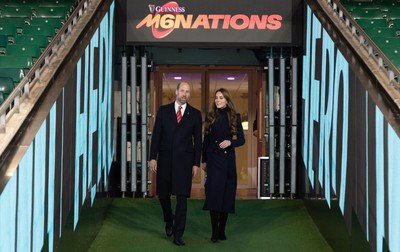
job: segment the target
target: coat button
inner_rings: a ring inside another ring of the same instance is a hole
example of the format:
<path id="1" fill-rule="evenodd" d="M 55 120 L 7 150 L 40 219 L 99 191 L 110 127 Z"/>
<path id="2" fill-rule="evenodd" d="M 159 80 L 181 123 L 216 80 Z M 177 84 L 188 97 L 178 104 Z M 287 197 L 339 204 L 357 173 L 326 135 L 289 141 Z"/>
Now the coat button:
<path id="1" fill-rule="evenodd" d="M 224 151 L 225 154 L 227 154 L 227 151 Z"/>
<path id="2" fill-rule="evenodd" d="M 215 143 L 218 143 L 218 141 L 215 141 Z"/>

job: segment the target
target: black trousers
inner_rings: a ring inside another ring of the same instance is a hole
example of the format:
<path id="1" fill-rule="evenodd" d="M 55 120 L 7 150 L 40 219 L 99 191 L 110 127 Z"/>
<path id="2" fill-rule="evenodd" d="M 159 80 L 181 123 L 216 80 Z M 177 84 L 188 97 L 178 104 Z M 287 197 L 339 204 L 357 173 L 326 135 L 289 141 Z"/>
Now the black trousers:
<path id="1" fill-rule="evenodd" d="M 187 196 L 177 195 L 176 198 L 177 201 L 175 209 L 175 216 L 174 216 L 171 205 L 171 201 L 170 197 L 163 198 L 159 198 L 160 203 L 163 211 L 164 221 L 165 222 L 171 224 L 173 224 L 173 233 L 174 237 L 178 238 L 182 237 L 185 229 L 187 212 Z"/>

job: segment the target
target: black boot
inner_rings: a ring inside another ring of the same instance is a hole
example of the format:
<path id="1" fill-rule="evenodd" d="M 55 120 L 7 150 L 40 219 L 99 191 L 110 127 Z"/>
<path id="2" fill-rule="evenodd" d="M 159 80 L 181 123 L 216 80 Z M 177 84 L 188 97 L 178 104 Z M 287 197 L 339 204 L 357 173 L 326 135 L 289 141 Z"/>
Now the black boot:
<path id="1" fill-rule="evenodd" d="M 211 241 L 215 243 L 216 242 L 218 241 L 218 225 L 219 213 L 218 213 L 214 211 L 210 211 L 211 222 L 212 226 L 212 232 Z"/>
<path id="2" fill-rule="evenodd" d="M 228 213 L 220 213 L 219 216 L 219 221 L 218 232 L 219 240 L 225 240 L 227 239 L 225 233 L 225 228 L 228 216 Z"/>

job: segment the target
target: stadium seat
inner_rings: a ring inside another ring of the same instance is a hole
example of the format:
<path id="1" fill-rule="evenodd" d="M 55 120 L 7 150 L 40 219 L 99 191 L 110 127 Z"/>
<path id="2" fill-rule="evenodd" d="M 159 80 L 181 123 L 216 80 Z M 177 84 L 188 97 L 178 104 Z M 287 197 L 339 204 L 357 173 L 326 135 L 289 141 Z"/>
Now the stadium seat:
<path id="1" fill-rule="evenodd" d="M 40 56 L 41 52 L 40 48 L 36 45 L 18 44 L 9 44 L 6 49 L 6 55 L 11 56 L 29 56 L 34 58 L 38 58 Z"/>
<path id="2" fill-rule="evenodd" d="M 379 8 L 375 3 L 371 1 L 367 2 L 368 1 L 340 1 L 343 6 L 345 7 L 348 12 L 353 12 L 354 9 L 367 8 Z"/>
<path id="3" fill-rule="evenodd" d="M 47 36 L 37 35 L 20 35 L 15 37 L 15 44 L 25 44 L 36 45 L 43 49 L 47 47 L 50 41 L 49 40 Z"/>
<path id="4" fill-rule="evenodd" d="M 384 38 L 386 37 L 377 37 L 372 40 L 378 45 L 376 46 L 383 47 L 395 47 L 400 48 L 400 38 L 394 37 Z"/>
<path id="5" fill-rule="evenodd" d="M 0 107 L 1 105 L 4 101 L 5 99 L 2 92 L 0 90 Z"/>
<path id="6" fill-rule="evenodd" d="M 18 67 L 20 68 L 14 68 L 8 67 L 6 68 L 0 68 L 0 77 L 8 77 L 12 78 L 15 85 L 18 84 L 27 73 L 29 70 L 29 69 Z"/>
<path id="7" fill-rule="evenodd" d="M 46 36 L 52 38 L 56 33 L 56 31 L 54 27 L 50 25 L 26 25 L 23 30 L 23 34 L 26 35 L 41 35 Z"/>
<path id="8" fill-rule="evenodd" d="M 17 34 L 17 29 L 15 25 L 13 24 L 5 24 L 1 25 L 0 23 L 0 34 L 2 35 L 6 35 L 8 36 L 8 40 L 10 43 L 14 43 L 16 34 Z"/>
<path id="9" fill-rule="evenodd" d="M 351 13 L 352 17 L 357 20 L 358 19 L 363 18 L 376 19 L 380 19 L 384 18 L 384 16 L 379 8 L 354 8 Z"/>
<path id="10" fill-rule="evenodd" d="M 65 20 L 69 15 L 70 11 L 70 7 L 47 7 L 43 6 L 34 10 L 33 11 L 33 16 L 37 18 L 61 18 Z"/>
<path id="11" fill-rule="evenodd" d="M 14 83 L 12 78 L 6 77 L 0 77 L 0 93 L 1 91 L 6 98 L 14 89 Z"/>
<path id="12" fill-rule="evenodd" d="M 400 8 L 390 8 L 387 12 L 387 19 L 389 20 L 400 19 Z"/>
<path id="13" fill-rule="evenodd" d="M 400 4 L 400 2 L 383 2 L 378 5 L 382 12 L 385 12 L 387 14 L 388 11 L 392 8 L 399 8 Z"/>
<path id="14" fill-rule="evenodd" d="M 4 25 L 3 24 L 7 25 L 8 24 L 15 25 L 17 34 L 21 34 L 22 32 L 22 30 L 25 24 L 29 24 L 29 20 L 24 18 L 18 17 L 10 17 L 8 18 L 0 18 L 0 25 Z"/>
<path id="15" fill-rule="evenodd" d="M 359 25 L 363 28 L 370 27 L 389 27 L 389 25 L 386 19 L 373 19 L 365 18 L 361 18 L 356 20 Z"/>
<path id="16" fill-rule="evenodd" d="M 60 28 L 62 25 L 64 20 L 61 18 L 57 18 L 58 17 L 54 18 L 33 18 L 31 21 L 31 25 L 41 26 L 42 25 L 50 25 L 54 27 L 55 28 Z"/>
<path id="17" fill-rule="evenodd" d="M 29 19 L 31 19 L 32 15 L 32 11 L 30 6 L 28 6 L 20 4 L 21 5 L 15 6 L 6 6 L 1 8 L 1 17 L 5 17 L 8 18 L 13 17 L 11 18 L 17 17 Z"/>
<path id="18" fill-rule="evenodd" d="M 33 3 L 39 2 L 43 0 L 0 0 L 1 3 L 4 3 L 5 6 L 12 7 L 18 7 L 22 5 L 25 6 L 29 6 Z"/>
<path id="19" fill-rule="evenodd" d="M 63 7 L 67 9 L 70 8 L 72 10 L 74 7 L 75 2 L 72 0 L 46 0 L 48 1 L 43 1 L 39 3 L 39 7 Z"/>
<path id="20" fill-rule="evenodd" d="M 377 37 L 395 37 L 397 36 L 396 31 L 394 28 L 388 27 L 387 28 L 383 27 L 378 28 L 372 27 L 368 27 L 364 29 L 367 34 L 372 38 Z"/>
<path id="21" fill-rule="evenodd" d="M 400 58 L 400 49 L 399 47 L 395 47 L 390 46 L 386 47 L 380 47 L 380 48 L 385 55 L 390 59 L 396 58 Z"/>
<path id="22" fill-rule="evenodd" d="M 15 17 L 12 17 L 8 18 L 0 18 L 0 25 L 9 24 L 15 25 L 17 29 L 18 28 L 23 28 L 25 24 L 29 24 L 25 18 Z"/>
<path id="23" fill-rule="evenodd" d="M 8 44 L 8 36 L 6 35 L 0 35 L 0 54 L 5 54 L 5 51 Z"/>
<path id="24" fill-rule="evenodd" d="M 400 57 L 396 58 L 397 57 L 394 57 L 390 59 L 395 66 L 397 66 L 397 68 L 400 68 Z"/>
<path id="25" fill-rule="evenodd" d="M 393 19 L 395 20 L 391 20 L 390 23 L 391 27 L 395 28 L 396 30 L 400 30 L 400 19 Z"/>
<path id="26" fill-rule="evenodd" d="M 30 69 L 34 63 L 32 57 L 28 56 L 10 56 L 4 55 L 6 56 L 0 56 L 0 68 L 19 68 Z M 1 74 L 0 77 L 2 76 Z"/>

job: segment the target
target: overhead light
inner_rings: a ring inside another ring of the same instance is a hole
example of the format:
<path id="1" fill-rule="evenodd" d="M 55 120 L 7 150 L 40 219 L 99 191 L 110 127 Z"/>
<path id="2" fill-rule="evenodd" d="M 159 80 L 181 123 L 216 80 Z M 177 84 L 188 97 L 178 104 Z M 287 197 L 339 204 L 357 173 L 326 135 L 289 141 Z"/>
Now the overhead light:
<path id="1" fill-rule="evenodd" d="M 181 80 L 183 78 L 179 76 L 175 76 L 174 79 L 177 80 Z"/>
<path id="2" fill-rule="evenodd" d="M 227 80 L 235 80 L 235 77 L 227 77 Z"/>

